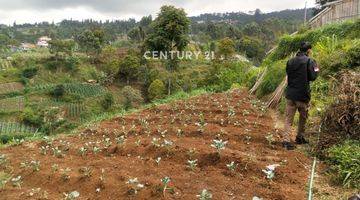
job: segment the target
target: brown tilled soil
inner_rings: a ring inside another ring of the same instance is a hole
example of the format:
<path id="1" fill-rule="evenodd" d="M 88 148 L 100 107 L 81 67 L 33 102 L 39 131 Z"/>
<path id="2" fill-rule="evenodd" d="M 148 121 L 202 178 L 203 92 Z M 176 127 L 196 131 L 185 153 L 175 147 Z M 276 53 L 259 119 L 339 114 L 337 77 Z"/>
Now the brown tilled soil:
<path id="1" fill-rule="evenodd" d="M 11 181 L 7 183 L 4 189 L 0 191 L 0 199 L 63 199 L 65 194 L 76 190 L 80 193 L 79 199 L 196 199 L 201 190 L 208 189 L 213 195 L 213 199 L 225 200 L 230 199 L 250 200 L 255 196 L 268 200 L 297 200 L 306 198 L 306 188 L 311 161 L 299 151 L 284 151 L 280 146 L 277 131 L 274 127 L 275 122 L 271 115 L 261 112 L 261 104 L 251 97 L 245 91 L 233 91 L 227 93 L 204 95 L 186 100 L 151 108 L 119 118 L 103 122 L 99 125 L 83 130 L 80 135 L 68 136 L 62 136 L 52 141 L 47 140 L 35 142 L 26 142 L 18 146 L 8 147 L 0 150 L 0 154 L 5 154 L 8 159 L 7 164 L 3 164 L 0 174 L 8 173 L 16 177 L 20 175 L 22 179 L 21 188 L 13 186 Z M 274 180 L 269 180 L 262 171 L 266 166 L 279 163 Z M 214 139 L 221 139 L 229 142 L 219 156 L 211 145 Z M 173 145 L 168 148 L 162 147 L 155 147 L 152 143 L 153 138 L 160 138 L 161 143 L 165 140 L 172 141 Z M 132 178 L 136 178 L 145 186 L 134 194 L 135 186 L 125 183 Z M 202 114 L 206 125 L 203 132 L 198 131 L 199 127 L 194 124 L 199 122 Z M 161 180 L 165 177 L 170 177 L 169 189 L 164 192 Z M 187 161 L 198 159 L 198 165 L 193 171 L 189 169 Z M 36 171 L 30 164 L 20 164 L 32 161 L 40 161 L 40 170 Z M 233 161 L 238 165 L 235 172 L 230 172 L 226 165 Z M 126 135 L 126 142 L 122 145 L 118 144 L 115 138 L 122 135 Z M 276 141 L 274 145 L 270 145 L 265 136 L 271 133 Z M 57 147 L 62 151 L 63 156 L 56 157 L 51 149 Z M 43 156 L 39 149 L 42 145 L 50 147 Z M 82 156 L 79 152 L 80 147 L 84 147 L 89 150 Z M 96 154 L 92 150 L 95 145 L 102 150 Z M 88 175 L 80 170 L 86 166 L 90 171 Z M 111 145 L 106 148 L 106 138 L 110 138 Z M 236 112 L 234 117 L 228 117 L 232 110 Z M 161 156 L 159 166 L 154 160 Z M 61 171 L 67 168 L 72 171 L 67 173 Z M 190 149 L 195 149 L 195 153 L 190 153 Z M 179 128 L 183 133 L 178 135 Z M 71 177 L 66 180 L 67 174 Z"/>

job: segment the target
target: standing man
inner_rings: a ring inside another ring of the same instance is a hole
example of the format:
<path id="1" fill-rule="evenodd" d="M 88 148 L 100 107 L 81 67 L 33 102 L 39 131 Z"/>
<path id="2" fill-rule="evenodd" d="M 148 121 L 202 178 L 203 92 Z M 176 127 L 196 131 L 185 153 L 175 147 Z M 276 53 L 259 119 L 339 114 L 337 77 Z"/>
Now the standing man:
<path id="1" fill-rule="evenodd" d="M 308 116 L 308 109 L 311 96 L 310 86 L 310 82 L 316 80 L 318 73 L 319 69 L 316 63 L 316 61 L 310 58 L 311 51 L 312 47 L 310 43 L 306 42 L 302 42 L 300 46 L 300 50 L 294 58 L 290 59 L 287 63 L 286 70 L 288 81 L 286 92 L 286 97 L 287 101 L 286 106 L 286 113 L 285 128 L 283 138 L 283 147 L 288 150 L 292 150 L 296 147 L 293 142 L 292 143 L 290 137 L 291 129 L 292 125 L 296 111 L 298 111 L 300 115 L 299 120 L 297 135 L 295 140 L 296 144 L 305 144 L 309 142 L 304 138 L 305 127 Z"/>

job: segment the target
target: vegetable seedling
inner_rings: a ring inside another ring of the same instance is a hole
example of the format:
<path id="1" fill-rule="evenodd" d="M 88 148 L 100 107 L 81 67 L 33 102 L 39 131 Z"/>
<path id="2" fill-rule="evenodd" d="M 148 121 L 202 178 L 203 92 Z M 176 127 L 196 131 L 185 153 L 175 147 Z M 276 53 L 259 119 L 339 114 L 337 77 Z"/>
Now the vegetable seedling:
<path id="1" fill-rule="evenodd" d="M 36 161 L 34 160 L 30 162 L 30 166 L 31 166 L 34 172 L 39 171 L 40 171 L 40 161 Z"/>
<path id="2" fill-rule="evenodd" d="M 232 172 L 235 172 L 236 168 L 237 168 L 238 164 L 236 164 L 233 160 L 231 163 L 227 164 L 226 165 L 228 169 Z"/>
<path id="3" fill-rule="evenodd" d="M 115 139 L 118 146 L 123 146 L 125 144 L 126 140 L 125 136 L 123 135 L 121 136 L 115 138 Z"/>
<path id="4" fill-rule="evenodd" d="M 65 199 L 66 200 L 73 200 L 77 199 L 80 195 L 81 194 L 77 191 L 75 191 L 68 193 L 64 193 Z"/>
<path id="5" fill-rule="evenodd" d="M 129 184 L 131 188 L 130 189 L 128 192 L 130 194 L 137 194 L 139 190 L 143 189 L 144 188 L 144 184 L 141 184 L 138 180 L 138 178 L 132 178 L 134 179 L 130 179 L 125 183 L 128 184 Z"/>
<path id="6" fill-rule="evenodd" d="M 51 166 L 52 172 L 53 173 L 54 173 L 58 171 L 59 169 L 59 165 L 58 164 L 54 164 Z"/>
<path id="7" fill-rule="evenodd" d="M 163 193 L 164 197 L 165 195 L 166 190 L 171 190 L 173 189 L 168 187 L 170 182 L 171 182 L 171 179 L 169 177 L 165 177 L 161 179 L 161 181 L 163 185 Z"/>
<path id="8" fill-rule="evenodd" d="M 273 134 L 269 133 L 265 136 L 265 138 L 270 146 L 272 147 L 274 142 L 275 142 L 275 140 Z"/>
<path id="9" fill-rule="evenodd" d="M 275 164 L 267 166 L 265 170 L 261 170 L 265 173 L 267 179 L 268 179 L 272 180 L 275 176 L 275 169 L 281 165 L 278 164 Z"/>
<path id="10" fill-rule="evenodd" d="M 208 190 L 204 189 L 199 193 L 201 194 L 197 195 L 198 199 L 201 200 L 210 200 L 212 199 L 212 195 Z"/>
<path id="11" fill-rule="evenodd" d="M 89 167 L 83 167 L 79 169 L 79 173 L 83 176 L 82 177 L 86 178 L 90 178 L 92 175 L 92 169 Z"/>
<path id="12" fill-rule="evenodd" d="M 194 171 L 197 165 L 197 161 L 199 160 L 195 159 L 197 160 L 190 160 L 186 161 L 188 162 L 188 167 L 193 171 Z"/>
<path id="13" fill-rule="evenodd" d="M 103 142 L 105 147 L 107 148 L 111 146 L 112 144 L 112 143 L 110 138 L 105 138 Z"/>
<path id="14" fill-rule="evenodd" d="M 85 156 L 87 152 L 87 148 L 83 147 L 81 147 L 78 151 L 78 152 L 83 158 Z"/>
<path id="15" fill-rule="evenodd" d="M 53 148 L 52 147 L 53 155 L 58 158 L 63 158 L 64 156 L 64 155 L 61 150 L 57 147 Z"/>
<path id="16" fill-rule="evenodd" d="M 199 122 L 194 124 L 197 126 L 198 126 L 198 130 L 201 134 L 202 133 L 205 131 L 205 128 L 207 124 L 205 121 L 204 115 L 201 113 L 199 115 Z"/>
<path id="17" fill-rule="evenodd" d="M 157 157 L 155 160 L 155 162 L 156 162 L 158 166 L 160 165 L 161 157 Z"/>
<path id="18" fill-rule="evenodd" d="M 153 138 L 151 143 L 152 143 L 153 146 L 159 148 L 157 147 L 161 147 L 160 140 L 160 138 Z"/>
<path id="19" fill-rule="evenodd" d="M 221 140 L 217 140 L 215 139 L 211 145 L 211 147 L 215 148 L 218 154 L 220 154 L 221 150 L 224 150 L 228 141 L 224 141 L 220 139 Z"/>
<path id="20" fill-rule="evenodd" d="M 71 170 L 70 168 L 65 168 L 67 169 L 61 169 L 61 178 L 64 182 L 69 180 L 70 179 L 70 175 L 68 174 L 72 171 Z"/>
<path id="21" fill-rule="evenodd" d="M 20 175 L 11 179 L 11 182 L 14 188 L 15 187 L 21 188 L 22 181 L 22 177 Z"/>

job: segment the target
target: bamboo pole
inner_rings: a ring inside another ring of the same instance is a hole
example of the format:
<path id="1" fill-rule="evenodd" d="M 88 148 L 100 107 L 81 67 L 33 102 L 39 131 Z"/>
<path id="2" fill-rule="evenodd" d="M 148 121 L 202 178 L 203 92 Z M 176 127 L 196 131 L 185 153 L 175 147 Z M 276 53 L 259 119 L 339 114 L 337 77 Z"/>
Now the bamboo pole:
<path id="1" fill-rule="evenodd" d="M 267 104 L 267 107 L 272 108 L 276 108 L 280 102 L 286 87 L 287 82 L 287 78 L 286 76 L 277 88 L 273 93 L 271 96 L 271 97 Z"/>

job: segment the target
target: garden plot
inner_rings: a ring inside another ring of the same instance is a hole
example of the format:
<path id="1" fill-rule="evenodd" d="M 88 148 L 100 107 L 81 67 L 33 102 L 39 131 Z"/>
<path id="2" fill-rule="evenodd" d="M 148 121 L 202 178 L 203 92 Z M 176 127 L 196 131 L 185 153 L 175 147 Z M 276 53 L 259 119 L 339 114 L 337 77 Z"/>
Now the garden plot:
<path id="1" fill-rule="evenodd" d="M 70 103 L 65 106 L 66 116 L 69 118 L 79 118 L 81 114 L 84 110 L 85 108 L 83 103 Z"/>
<path id="2" fill-rule="evenodd" d="M 8 98 L 0 100 L 0 112 L 15 112 L 24 110 L 25 104 L 24 97 L 20 96 L 18 97 Z"/>
<path id="3" fill-rule="evenodd" d="M 55 139 L 46 138 L 37 142 L 29 142 L 6 148 L 0 149 L 0 170 L 3 174 L 1 198 L 8 199 L 64 199 L 124 199 L 207 199 L 211 196 L 215 199 L 241 199 L 248 200 L 257 197 L 268 200 L 294 200 L 306 198 L 306 187 L 310 161 L 299 151 L 284 151 L 277 142 L 278 138 L 277 131 L 273 126 L 272 117 L 266 113 L 262 104 L 250 97 L 244 91 L 233 91 L 228 93 L 205 95 L 152 108 L 97 124 L 90 125 L 75 136 L 65 136 Z"/>
<path id="4" fill-rule="evenodd" d="M 0 94 L 6 94 L 15 92 L 19 92 L 23 90 L 24 88 L 24 87 L 21 83 L 17 82 L 14 82 L 10 83 L 6 83 L 0 84 Z"/>
<path id="5" fill-rule="evenodd" d="M 0 135 L 13 135 L 30 134 L 34 134 L 38 133 L 38 129 L 33 127 L 27 126 L 23 124 L 14 122 L 0 122 Z"/>
<path id="6" fill-rule="evenodd" d="M 104 94 L 105 90 L 102 86 L 95 84 L 86 84 L 80 83 L 78 84 L 74 83 L 72 84 L 66 84 L 64 85 L 66 92 L 73 94 L 76 94 L 84 97 L 88 97 L 99 96 L 103 94 Z"/>
<path id="7" fill-rule="evenodd" d="M 77 83 L 70 83 L 68 84 L 63 84 L 66 92 L 72 94 L 76 94 L 83 97 L 93 97 L 103 95 L 106 91 L 106 89 L 100 85 L 95 84 Z M 29 91 L 34 92 L 48 92 L 52 90 L 56 87 L 56 84 L 38 84 L 40 85 L 35 85 L 28 88 Z"/>

